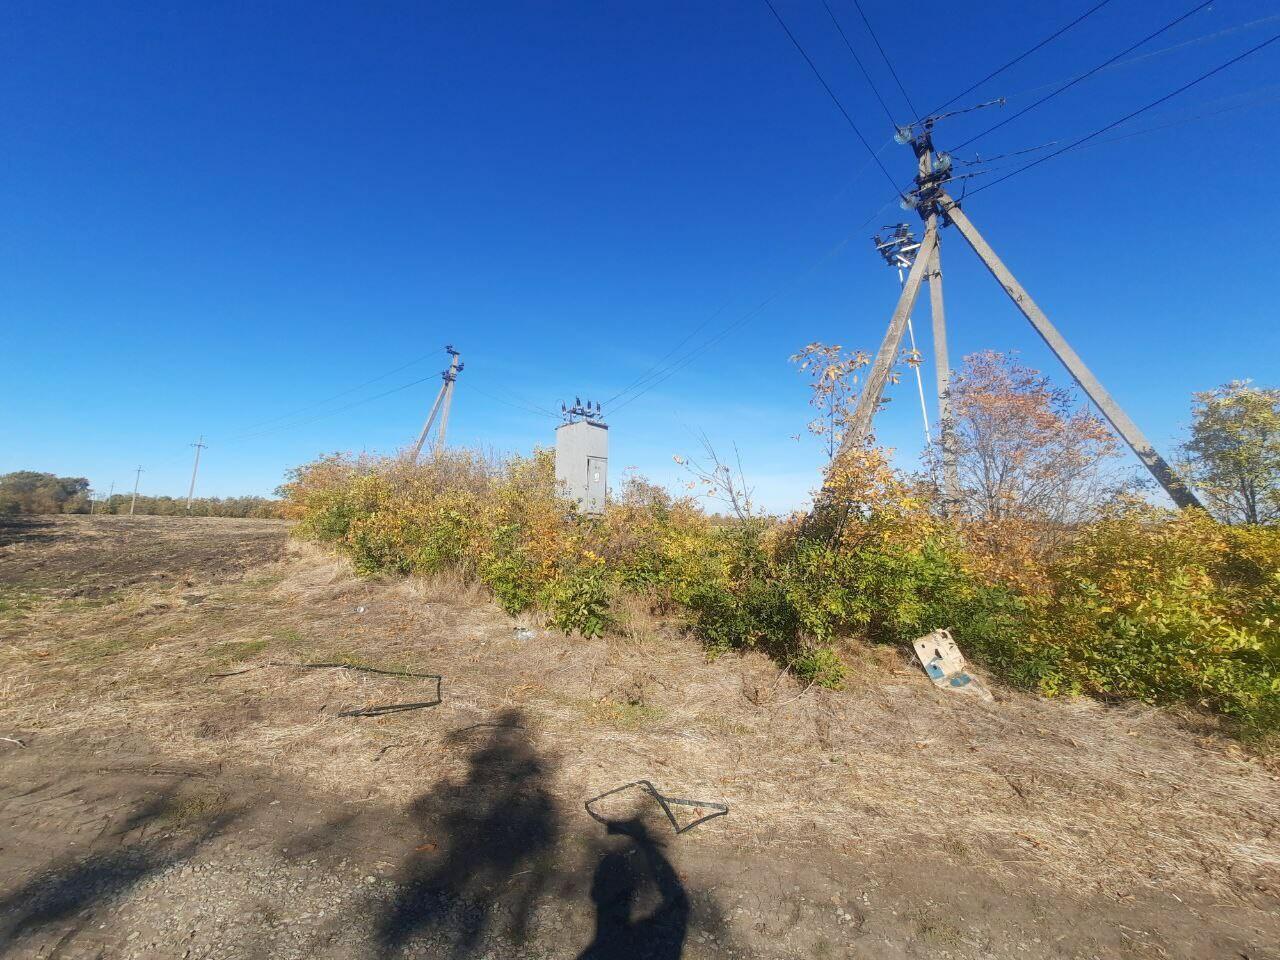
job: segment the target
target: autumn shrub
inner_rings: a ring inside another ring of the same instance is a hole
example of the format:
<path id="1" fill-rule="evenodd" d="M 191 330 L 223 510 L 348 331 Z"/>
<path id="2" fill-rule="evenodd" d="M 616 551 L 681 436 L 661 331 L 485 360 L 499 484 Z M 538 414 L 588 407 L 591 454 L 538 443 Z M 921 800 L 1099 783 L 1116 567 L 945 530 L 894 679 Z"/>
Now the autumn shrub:
<path id="1" fill-rule="evenodd" d="M 942 520 L 927 488 L 891 469 L 883 453 L 871 448 L 856 451 L 828 474 L 819 506 L 808 517 L 783 520 L 755 516 L 728 521 L 705 514 L 696 504 L 631 476 L 620 486 L 600 517 L 584 517 L 556 493 L 550 453 L 493 461 L 460 451 L 415 466 L 399 461 L 330 457 L 298 470 L 285 490 L 300 535 L 343 550 L 362 573 L 414 574 L 451 570 L 485 585 L 502 608 L 513 615 L 537 607 L 554 626 L 590 637 L 621 628 L 617 601 L 629 594 L 699 638 L 711 655 L 742 649 L 760 649 L 808 683 L 839 687 L 847 673 L 837 649 L 845 636 L 902 646 L 937 627 L 950 627 L 966 654 L 999 678 L 1048 695 L 1078 694 L 1190 705 L 1225 716 L 1250 733 L 1280 729 L 1280 529 L 1223 526 L 1201 512 L 1170 514 L 1131 504 L 1072 530 L 1052 552 L 1038 551 L 1034 577 L 991 563 L 991 541 L 975 546 L 972 522 L 955 526 Z"/>
<path id="2" fill-rule="evenodd" d="M 1140 699 L 1152 703 L 1186 703 L 1221 714 L 1254 731 L 1280 728 L 1280 529 L 1273 527 L 1232 527 L 1218 523 L 1199 510 L 1172 514 L 1147 508 L 1130 508 L 1086 528 L 1049 571 L 1054 588 L 1033 619 L 1032 643 L 1056 651 L 1056 658 L 1040 680 L 1041 689 Z"/>

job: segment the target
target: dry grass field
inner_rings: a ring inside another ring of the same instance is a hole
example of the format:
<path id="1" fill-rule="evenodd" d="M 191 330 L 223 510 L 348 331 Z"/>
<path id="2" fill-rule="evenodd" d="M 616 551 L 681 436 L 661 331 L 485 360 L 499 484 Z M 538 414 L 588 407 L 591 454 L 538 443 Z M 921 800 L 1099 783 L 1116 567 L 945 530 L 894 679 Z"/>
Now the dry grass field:
<path id="1" fill-rule="evenodd" d="M 636 609 L 627 636 L 588 641 L 505 616 L 474 589 L 456 582 L 366 581 L 315 548 L 290 541 L 283 522 L 157 518 L 39 518 L 0 525 L 0 737 L 0 838 L 0 956 L 1099 957 L 1280 957 L 1280 772 L 1201 723 L 1138 706 L 1043 700 L 996 686 L 993 704 L 940 693 L 897 651 L 850 648 L 853 680 L 844 692 L 802 687 L 762 656 L 730 656 L 709 663 L 695 643 Z M 653 802 L 630 790 L 602 806 L 609 828 L 586 815 L 584 800 L 642 777 L 672 796 L 728 803 L 729 813 L 676 836 Z M 353 716 L 387 704 L 430 702 L 436 682 L 375 671 L 441 675 L 438 706 Z"/>

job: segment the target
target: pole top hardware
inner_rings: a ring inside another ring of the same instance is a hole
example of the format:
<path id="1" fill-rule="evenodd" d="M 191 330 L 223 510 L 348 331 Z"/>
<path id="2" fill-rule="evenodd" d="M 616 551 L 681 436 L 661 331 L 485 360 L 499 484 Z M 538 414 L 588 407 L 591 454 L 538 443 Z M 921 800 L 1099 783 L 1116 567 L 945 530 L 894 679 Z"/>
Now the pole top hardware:
<path id="1" fill-rule="evenodd" d="M 888 225 L 881 229 L 894 231 L 884 239 L 878 234 L 873 237 L 876 248 L 888 265 L 903 270 L 909 269 L 914 262 L 915 256 L 922 244 L 912 236 L 909 224 L 903 223 Z"/>
<path id="2" fill-rule="evenodd" d="M 995 99 L 959 109 L 940 114 L 934 114 L 898 127 L 894 137 L 895 141 L 903 145 L 910 143 L 917 137 L 916 129 L 923 133 L 929 133 L 935 124 L 940 121 L 988 107 L 997 106 L 1003 107 L 1008 102 L 1004 96 Z"/>
<path id="3" fill-rule="evenodd" d="M 441 377 L 445 382 L 450 383 L 456 381 L 458 375 L 464 368 L 464 363 L 459 360 L 460 354 L 451 344 L 446 344 L 445 349 L 446 353 L 451 357 L 450 365 L 441 373 Z"/>
<path id="4" fill-rule="evenodd" d="M 1003 106 L 1006 102 L 1004 96 L 996 99 L 946 113 L 929 116 L 898 128 L 894 138 L 900 144 L 909 144 L 920 163 L 920 172 L 915 179 L 915 189 L 903 195 L 900 202 L 901 209 L 917 211 L 922 220 L 927 220 L 932 214 L 946 216 L 939 203 L 942 186 L 953 178 L 953 157 L 945 151 L 935 151 L 932 139 L 933 127 L 939 121 L 991 106 Z"/>
<path id="5" fill-rule="evenodd" d="M 575 402 L 571 407 L 561 402 L 561 414 L 565 424 L 570 424 L 583 420 L 594 425 L 605 426 L 600 402 L 588 399 L 584 405 L 580 397 L 575 397 Z"/>

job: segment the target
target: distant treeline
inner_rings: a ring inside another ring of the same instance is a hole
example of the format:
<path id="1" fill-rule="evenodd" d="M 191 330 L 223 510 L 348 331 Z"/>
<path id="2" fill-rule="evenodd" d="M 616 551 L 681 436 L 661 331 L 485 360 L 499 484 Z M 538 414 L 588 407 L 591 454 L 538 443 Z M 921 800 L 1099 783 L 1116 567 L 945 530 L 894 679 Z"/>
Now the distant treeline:
<path id="1" fill-rule="evenodd" d="M 33 471 L 19 471 L 0 475 L 0 516 L 55 514 L 104 514 L 129 515 L 132 494 L 117 494 L 105 499 L 92 499 L 87 478 L 58 477 L 53 474 Z M 133 513 L 140 515 L 190 516 L 249 518 L 275 518 L 282 515 L 280 501 L 262 497 L 198 498 L 193 500 L 188 512 L 186 497 L 150 496 L 139 494 Z"/>

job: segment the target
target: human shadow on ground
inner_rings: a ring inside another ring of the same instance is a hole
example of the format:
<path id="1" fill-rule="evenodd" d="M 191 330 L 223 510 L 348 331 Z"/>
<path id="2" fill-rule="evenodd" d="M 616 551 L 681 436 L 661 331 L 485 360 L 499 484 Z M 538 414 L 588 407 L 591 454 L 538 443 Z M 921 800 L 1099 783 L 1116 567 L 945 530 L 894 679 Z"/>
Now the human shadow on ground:
<path id="1" fill-rule="evenodd" d="M 467 774 L 415 799 L 410 812 L 422 841 L 405 862 L 398 892 L 377 921 L 375 931 L 382 957 L 398 956 L 411 942 L 423 938 L 438 941 L 440 956 L 467 957 L 489 936 L 503 936 L 520 945 L 526 939 L 532 909 L 545 891 L 554 871 L 553 849 L 560 834 L 559 818 L 548 790 L 548 765 L 528 741 L 520 711 L 508 710 L 490 727 L 460 731 L 451 742 L 478 742 L 469 755 Z"/>
<path id="2" fill-rule="evenodd" d="M 602 857 L 595 871 L 591 889 L 591 898 L 595 907 L 595 933 L 592 942 L 579 956 L 579 960 L 670 960 L 681 957 L 688 927 L 691 909 L 689 896 L 658 840 L 651 836 L 640 819 L 609 823 L 609 835 L 625 838 Z"/>
<path id="3" fill-rule="evenodd" d="M 26 935 L 36 935 L 44 928 L 77 918 L 59 943 L 69 942 L 83 927 L 93 909 L 115 899 L 151 875 L 175 863 L 189 859 L 202 845 L 223 833 L 240 815 L 241 811 L 221 811 L 181 830 L 181 837 L 166 833 L 164 839 L 136 841 L 109 851 L 61 859 L 0 899 L 0 958 L 22 949 L 25 956 L 31 945 L 18 942 Z M 135 811 L 110 835 L 123 843 L 130 833 L 153 825 L 167 823 L 178 800 L 176 789 L 167 789 Z"/>

